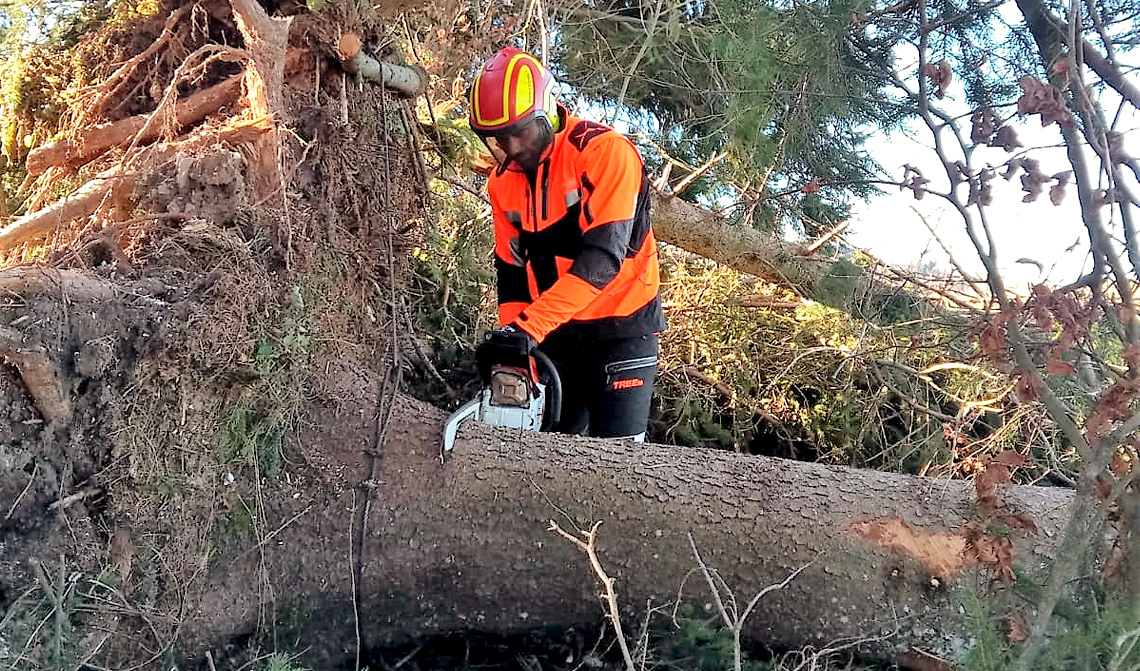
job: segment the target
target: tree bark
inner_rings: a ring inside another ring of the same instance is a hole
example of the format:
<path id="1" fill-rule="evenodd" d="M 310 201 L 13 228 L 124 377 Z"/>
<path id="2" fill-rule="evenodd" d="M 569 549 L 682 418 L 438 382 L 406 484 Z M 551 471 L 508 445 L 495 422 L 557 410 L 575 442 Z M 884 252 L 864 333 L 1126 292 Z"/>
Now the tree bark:
<path id="1" fill-rule="evenodd" d="M 599 587 L 579 549 L 547 529 L 551 519 L 564 528 L 588 529 L 601 520 L 598 546 L 602 565 L 614 580 L 628 631 L 645 618 L 645 608 L 682 599 L 701 608 L 712 601 L 705 582 L 691 572 L 697 566 L 688 539 L 691 534 L 705 562 L 718 572 L 741 605 L 806 564 L 812 564 L 784 589 L 766 595 L 744 628 L 745 640 L 787 648 L 861 639 L 857 651 L 865 659 L 906 663 L 908 656 L 928 653 L 959 660 L 969 651 L 972 633 L 962 604 L 978 582 L 975 568 L 956 577 L 938 562 L 956 562 L 953 556 L 918 561 L 923 542 L 879 541 L 911 549 L 914 554 L 878 545 L 861 532 L 897 515 L 931 548 L 976 516 L 972 485 L 723 452 L 511 431 L 468 422 L 448 463 L 439 461 L 442 412 L 400 396 L 372 479 L 365 445 L 345 444 L 344 436 L 365 435 L 372 421 L 375 384 L 364 384 L 314 408 L 295 444 L 306 456 L 306 471 L 318 481 L 328 474 L 375 485 L 286 501 L 272 516 L 293 521 L 258 549 L 266 554 L 260 566 L 245 549 L 246 561 L 220 558 L 204 589 L 188 604 L 192 616 L 182 630 L 199 632 L 195 640 L 184 640 L 184 652 L 200 656 L 240 630 L 253 631 L 259 618 L 258 575 L 275 576 L 278 613 L 306 614 L 287 635 L 323 643 L 312 650 L 343 652 L 342 659 L 312 659 L 317 664 L 344 662 L 356 647 L 356 612 L 363 645 L 391 644 L 422 636 L 468 630 L 505 634 L 600 621 Z M 1005 497 L 1009 506 L 1031 512 L 1042 533 L 1017 547 L 1017 560 L 1033 575 L 1052 550 L 1051 539 L 1064 518 L 1071 491 L 1017 486 Z M 215 622 L 223 610 L 238 621 Z"/>

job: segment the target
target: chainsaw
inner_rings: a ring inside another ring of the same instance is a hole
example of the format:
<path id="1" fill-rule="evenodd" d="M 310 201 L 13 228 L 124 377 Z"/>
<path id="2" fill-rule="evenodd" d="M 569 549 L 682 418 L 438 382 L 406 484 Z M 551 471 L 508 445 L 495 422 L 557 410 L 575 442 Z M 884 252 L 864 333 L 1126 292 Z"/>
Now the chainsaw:
<path id="1" fill-rule="evenodd" d="M 459 408 L 448 417 L 444 427 L 441 458 L 445 460 L 447 455 L 452 452 L 459 427 L 465 420 L 473 418 L 486 424 L 529 431 L 549 431 L 559 423 L 562 391 L 560 378 L 555 367 L 548 357 L 536 348 L 530 351 L 528 367 L 498 364 L 490 366 L 485 386 L 476 397 Z"/>

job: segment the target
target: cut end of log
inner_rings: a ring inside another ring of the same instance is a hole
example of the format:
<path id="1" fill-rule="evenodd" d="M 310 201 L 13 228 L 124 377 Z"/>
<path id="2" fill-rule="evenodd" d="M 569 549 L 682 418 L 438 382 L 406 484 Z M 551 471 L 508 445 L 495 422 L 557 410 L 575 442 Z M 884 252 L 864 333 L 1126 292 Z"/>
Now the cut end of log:
<path id="1" fill-rule="evenodd" d="M 362 43 L 360 37 L 352 33 L 347 33 L 341 37 L 337 47 L 337 52 L 339 57 L 342 61 L 351 59 L 360 53 L 362 47 Z"/>

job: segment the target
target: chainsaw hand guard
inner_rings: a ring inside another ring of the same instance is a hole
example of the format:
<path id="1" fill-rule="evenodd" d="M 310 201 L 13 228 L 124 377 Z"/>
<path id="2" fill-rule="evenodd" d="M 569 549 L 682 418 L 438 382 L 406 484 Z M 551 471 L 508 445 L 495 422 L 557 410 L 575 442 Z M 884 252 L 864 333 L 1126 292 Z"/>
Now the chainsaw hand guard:
<path id="1" fill-rule="evenodd" d="M 476 357 L 479 370 L 485 384 L 491 384 L 493 370 L 500 367 L 520 369 L 527 372 L 532 383 L 537 380 L 532 353 L 536 345 L 534 339 L 524 331 L 512 325 L 509 325 L 500 329 L 488 332 L 483 342 L 476 348 Z"/>

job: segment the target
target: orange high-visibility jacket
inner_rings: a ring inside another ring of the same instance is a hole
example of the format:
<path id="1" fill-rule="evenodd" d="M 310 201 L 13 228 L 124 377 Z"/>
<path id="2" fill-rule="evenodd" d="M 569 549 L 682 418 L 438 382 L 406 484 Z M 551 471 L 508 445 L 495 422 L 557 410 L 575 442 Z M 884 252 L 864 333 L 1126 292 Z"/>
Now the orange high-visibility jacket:
<path id="1" fill-rule="evenodd" d="M 551 332 L 573 333 L 586 340 L 642 335 L 663 330 L 657 248 L 649 217 L 649 185 L 643 162 L 631 142 L 608 126 L 573 117 L 560 107 L 561 127 L 546 158 L 531 178 L 518 169 L 499 168 L 489 177 L 488 190 L 493 212 L 500 323 L 515 323 L 541 343 Z"/>

